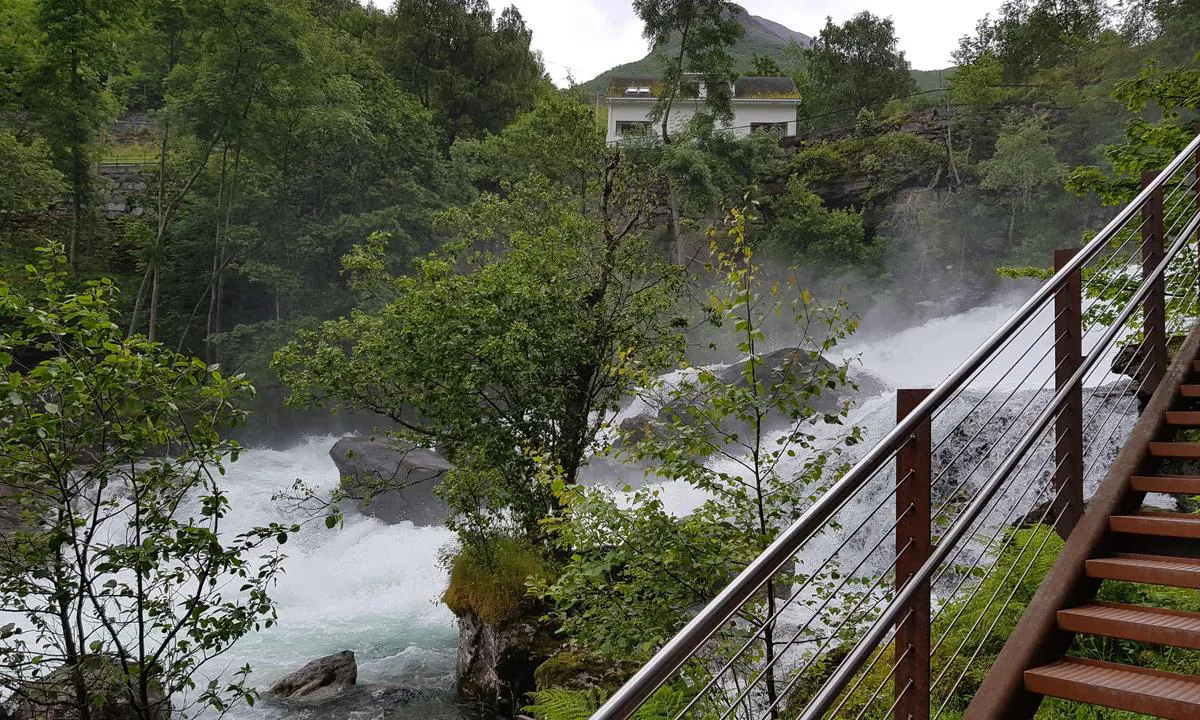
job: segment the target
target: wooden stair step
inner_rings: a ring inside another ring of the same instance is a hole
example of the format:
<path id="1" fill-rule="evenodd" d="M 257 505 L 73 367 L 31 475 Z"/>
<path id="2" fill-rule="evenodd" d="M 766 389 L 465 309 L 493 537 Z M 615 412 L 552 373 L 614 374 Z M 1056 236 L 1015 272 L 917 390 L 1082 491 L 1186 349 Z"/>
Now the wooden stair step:
<path id="1" fill-rule="evenodd" d="M 1151 456 L 1166 458 L 1185 458 L 1200 459 L 1200 442 L 1149 442 Z"/>
<path id="2" fill-rule="evenodd" d="M 1200 515 L 1160 511 L 1143 511 L 1132 515 L 1117 515 L 1109 517 L 1109 528 L 1115 532 L 1178 538 L 1200 539 Z"/>
<path id="3" fill-rule="evenodd" d="M 1057 611 L 1058 626 L 1067 631 L 1191 649 L 1200 649 L 1200 613 L 1170 610 L 1141 606 L 1097 601 L 1080 607 Z"/>
<path id="4" fill-rule="evenodd" d="M 1174 494 L 1200 495 L 1200 476 L 1167 475 L 1159 476 L 1131 476 L 1131 486 L 1135 491 Z"/>
<path id="5" fill-rule="evenodd" d="M 1175 720 L 1194 720 L 1200 716 L 1200 678 L 1191 676 L 1099 661 L 1067 657 L 1048 665 L 1025 671 L 1024 682 L 1027 690 L 1038 694 Z"/>
<path id="6" fill-rule="evenodd" d="M 1200 384 L 1185 384 L 1180 385 L 1179 394 L 1185 398 L 1200 398 Z"/>
<path id="7" fill-rule="evenodd" d="M 1200 560 L 1151 555 L 1119 553 L 1112 557 L 1090 559 L 1086 561 L 1086 572 L 1089 577 L 1101 579 L 1160 585 L 1194 589 L 1200 589 Z"/>
<path id="8" fill-rule="evenodd" d="M 1167 424 L 1172 425 L 1179 426 L 1200 427 L 1200 411 L 1168 411 L 1165 415 Z"/>

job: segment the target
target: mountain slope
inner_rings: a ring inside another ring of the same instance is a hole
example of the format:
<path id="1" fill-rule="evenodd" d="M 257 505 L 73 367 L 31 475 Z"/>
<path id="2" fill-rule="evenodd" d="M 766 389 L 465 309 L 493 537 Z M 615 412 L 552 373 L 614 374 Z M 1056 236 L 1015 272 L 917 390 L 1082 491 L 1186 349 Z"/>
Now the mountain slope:
<path id="1" fill-rule="evenodd" d="M 753 15 L 742 9 L 738 19 L 746 30 L 745 35 L 730 51 L 739 70 L 749 69 L 754 54 L 771 56 L 782 63 L 783 52 L 793 43 L 803 47 L 811 46 L 812 38 L 768 19 Z M 582 85 L 587 91 L 603 91 L 610 77 L 658 76 L 661 71 L 652 51 L 640 60 L 616 66 Z M 673 40 L 667 44 L 665 51 L 670 52 L 678 49 L 678 40 Z"/>

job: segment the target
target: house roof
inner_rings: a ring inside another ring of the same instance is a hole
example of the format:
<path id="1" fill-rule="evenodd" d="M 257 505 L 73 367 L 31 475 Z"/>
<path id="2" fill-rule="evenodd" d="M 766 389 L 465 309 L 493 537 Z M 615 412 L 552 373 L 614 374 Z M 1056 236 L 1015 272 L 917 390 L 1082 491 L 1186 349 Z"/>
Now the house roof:
<path id="1" fill-rule="evenodd" d="M 734 99 L 763 100 L 800 100 L 800 93 L 793 79 L 789 77 L 746 77 L 738 78 L 734 86 Z M 658 77 L 615 77 L 610 79 L 606 94 L 606 98 L 657 98 L 662 94 L 663 85 Z M 698 87 L 696 83 L 685 83 L 684 95 L 692 97 L 698 94 Z"/>
<path id="2" fill-rule="evenodd" d="M 627 93 L 632 89 L 647 89 L 649 93 L 648 97 L 657 97 L 661 94 L 662 86 L 661 80 L 656 77 L 612 77 L 609 82 L 606 97 L 612 98 L 625 97 L 638 97 L 638 95 Z"/>
<path id="3" fill-rule="evenodd" d="M 742 99 L 800 99 L 800 93 L 794 80 L 790 77 L 756 77 L 744 76 L 735 81 L 735 88 L 734 97 Z"/>

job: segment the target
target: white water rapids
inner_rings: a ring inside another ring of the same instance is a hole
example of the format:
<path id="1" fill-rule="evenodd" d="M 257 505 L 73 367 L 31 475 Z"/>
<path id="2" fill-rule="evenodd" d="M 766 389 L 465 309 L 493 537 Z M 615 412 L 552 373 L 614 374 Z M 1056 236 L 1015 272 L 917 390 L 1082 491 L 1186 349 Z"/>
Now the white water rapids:
<path id="1" fill-rule="evenodd" d="M 364 718 L 458 718 L 452 703 L 458 631 L 452 613 L 439 601 L 446 584 L 445 572 L 438 564 L 438 551 L 454 541 L 453 533 L 441 527 L 414 527 L 410 522 L 391 526 L 348 509 L 343 527 L 329 530 L 320 522 L 308 524 L 282 548 L 288 557 L 284 574 L 271 594 L 278 603 L 279 625 L 244 638 L 209 668 L 209 672 L 252 664 L 252 684 L 263 690 L 312 659 L 347 649 L 355 651 L 359 669 L 358 682 L 396 685 L 420 692 L 418 701 L 400 704 L 381 701 L 377 705 L 321 708 L 312 717 Z M 304 518 L 288 516 L 272 496 L 289 488 L 299 477 L 319 491 L 330 491 L 339 483 L 339 474 L 328 453 L 337 437 L 314 437 L 286 451 L 251 449 L 227 469 L 226 486 L 232 510 L 226 526 L 246 528 L 281 518 L 299 521 Z M 231 714 L 234 720 L 308 716 L 309 712 L 262 701 L 252 708 L 241 705 Z"/>
<path id="2" fill-rule="evenodd" d="M 451 613 L 438 601 L 447 581 L 436 555 L 454 539 L 445 528 L 420 528 L 407 523 L 388 525 L 350 510 L 343 528 L 328 530 L 320 523 L 310 525 L 287 543 L 286 573 L 272 594 L 279 602 L 279 625 L 244 639 L 212 669 L 249 663 L 254 666 L 253 685 L 265 689 L 281 676 L 320 656 L 347 649 L 357 653 L 360 683 L 388 683 L 420 691 L 421 697 L 413 703 L 377 702 L 303 712 L 304 716 L 324 718 L 457 718 L 461 712 L 451 700 L 458 631 Z M 849 356 L 860 356 L 864 368 L 893 387 L 933 387 L 975 349 L 1017 308 L 1015 301 L 982 307 L 876 339 L 854 340 L 841 349 Z M 251 449 L 229 468 L 226 482 L 233 509 L 232 525 L 244 527 L 289 517 L 271 498 L 299 478 L 320 489 L 333 489 L 339 476 L 327 453 L 336 438 L 314 437 L 286 451 Z M 887 431 L 894 421 L 894 393 L 888 392 L 856 409 L 847 422 L 864 426 L 869 443 Z M 252 708 L 241 706 L 233 714 L 234 720 L 266 720 L 299 714 L 295 709 L 264 702 Z M 703 500 L 697 492 L 679 483 L 664 483 L 669 508 L 682 514 Z"/>

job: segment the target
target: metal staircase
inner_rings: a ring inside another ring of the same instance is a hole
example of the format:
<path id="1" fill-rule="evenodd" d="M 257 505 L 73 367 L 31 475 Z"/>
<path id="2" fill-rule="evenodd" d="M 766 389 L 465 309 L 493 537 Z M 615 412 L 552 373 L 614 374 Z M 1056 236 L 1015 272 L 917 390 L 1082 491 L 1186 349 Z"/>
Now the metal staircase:
<path id="1" fill-rule="evenodd" d="M 1096 601 L 1102 582 L 1119 581 L 1200 589 L 1200 516 L 1142 508 L 1146 493 L 1200 494 L 1200 476 L 1170 465 L 1200 458 L 1200 400 L 1200 330 L 1196 326 L 1200 264 L 1195 241 L 1200 225 L 1200 143 L 1198 136 L 1164 169 L 1143 178 L 1143 191 L 1084 247 L 1055 253 L 1056 273 L 1001 327 L 936 388 L 897 391 L 897 426 L 818 492 L 813 503 L 592 716 L 594 720 L 628 720 L 665 684 L 687 703 L 673 716 L 706 720 L 1004 718 L 1030 718 L 1046 696 L 1168 718 L 1200 718 L 1200 679 L 1153 668 L 1114 664 L 1072 655 L 1073 639 L 1089 635 L 1200 650 L 1200 613 Z M 788 593 L 767 603 L 761 589 L 772 579 Z"/>

